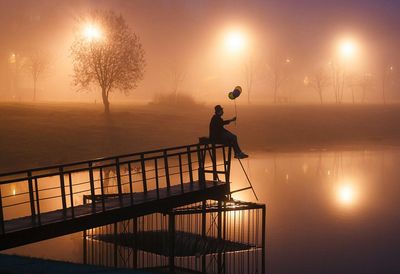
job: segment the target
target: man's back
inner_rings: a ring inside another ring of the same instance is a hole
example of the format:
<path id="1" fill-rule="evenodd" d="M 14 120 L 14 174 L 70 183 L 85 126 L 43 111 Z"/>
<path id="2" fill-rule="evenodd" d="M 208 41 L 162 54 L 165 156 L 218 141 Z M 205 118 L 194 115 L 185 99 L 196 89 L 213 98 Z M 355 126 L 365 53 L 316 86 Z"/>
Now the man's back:
<path id="1" fill-rule="evenodd" d="M 215 114 L 212 118 L 210 122 L 209 131 L 209 137 L 211 141 L 215 142 L 221 139 L 222 134 L 224 130 L 223 126 L 224 124 L 223 119 L 219 116 Z"/>

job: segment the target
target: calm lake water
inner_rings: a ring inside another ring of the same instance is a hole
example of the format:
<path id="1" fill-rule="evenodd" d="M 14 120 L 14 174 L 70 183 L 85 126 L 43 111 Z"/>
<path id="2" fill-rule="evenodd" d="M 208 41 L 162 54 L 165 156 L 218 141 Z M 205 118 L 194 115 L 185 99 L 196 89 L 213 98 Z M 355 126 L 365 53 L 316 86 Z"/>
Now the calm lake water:
<path id="1" fill-rule="evenodd" d="M 267 204 L 267 268 L 270 273 L 400 273 L 400 198 L 400 149 L 377 151 L 312 151 L 304 153 L 253 153 L 250 158 L 242 161 L 250 177 L 259 198 L 259 202 Z M 83 260 L 82 233 L 78 233 L 9 250 L 5 253 L 78 262 Z M 239 163 L 235 160 L 232 173 L 232 190 L 247 186 L 245 175 L 241 171 Z M 241 200 L 256 201 L 251 191 L 237 193 L 234 197 Z"/>

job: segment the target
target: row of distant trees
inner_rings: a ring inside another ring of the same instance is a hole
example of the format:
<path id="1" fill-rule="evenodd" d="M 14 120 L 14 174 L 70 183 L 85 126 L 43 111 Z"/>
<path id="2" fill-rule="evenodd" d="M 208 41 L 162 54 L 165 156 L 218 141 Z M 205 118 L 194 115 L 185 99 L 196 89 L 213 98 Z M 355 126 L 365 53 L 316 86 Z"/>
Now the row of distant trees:
<path id="1" fill-rule="evenodd" d="M 400 78 L 399 69 L 395 67 L 389 61 L 375 67 L 374 72 L 365 72 L 353 70 L 347 72 L 345 64 L 330 62 L 322 66 L 318 66 L 308 71 L 307 75 L 302 78 L 293 71 L 292 66 L 292 60 L 281 56 L 278 54 L 273 56 L 264 62 L 257 61 L 257 63 L 250 59 L 243 64 L 243 72 L 245 88 L 248 103 L 251 103 L 251 96 L 254 87 L 254 83 L 261 78 L 269 80 L 269 86 L 267 89 L 271 91 L 274 103 L 284 103 L 288 101 L 287 96 L 282 96 L 284 87 L 289 82 L 294 85 L 294 89 L 300 89 L 302 85 L 306 88 L 313 90 L 320 104 L 331 102 L 333 96 L 333 102 L 337 104 L 342 104 L 346 93 L 350 97 L 353 104 L 366 102 L 366 95 L 375 91 L 375 98 L 381 98 L 381 102 L 385 104 L 388 102 L 387 94 L 389 90 L 400 87 Z"/>
<path id="2" fill-rule="evenodd" d="M 138 37 L 129 27 L 122 16 L 109 11 L 94 11 L 86 17 L 77 20 L 78 25 L 84 24 L 87 20 L 100 26 L 103 37 L 98 40 L 90 40 L 81 33 L 77 33 L 71 47 L 71 54 L 74 71 L 73 77 L 74 83 L 78 89 L 86 89 L 93 85 L 100 87 L 104 108 L 107 114 L 110 110 L 109 96 L 112 92 L 119 90 L 127 94 L 136 87 L 138 82 L 143 78 L 145 64 L 144 51 Z M 366 95 L 369 91 L 373 90 L 379 93 L 383 103 L 387 103 L 387 91 L 399 78 L 396 74 L 398 70 L 388 63 L 382 66 L 374 73 L 347 71 L 345 65 L 338 63 L 328 63 L 310 70 L 305 77 L 298 77 L 293 69 L 293 60 L 280 54 L 272 54 L 270 58 L 263 62 L 249 60 L 243 65 L 244 89 L 248 103 L 251 103 L 255 83 L 260 77 L 268 78 L 268 85 L 263 88 L 272 92 L 274 103 L 288 102 L 288 98 L 282 96 L 284 87 L 290 82 L 296 88 L 303 86 L 314 91 L 317 99 L 322 104 L 326 102 L 333 96 L 335 103 L 339 104 L 344 102 L 344 94 L 351 95 L 352 103 L 365 102 Z M 21 71 L 27 74 L 32 79 L 33 93 L 33 101 L 36 97 L 38 82 L 49 72 L 51 63 L 48 55 L 43 48 L 23 51 L 10 56 L 9 63 L 16 75 Z M 186 73 L 184 69 L 171 68 L 171 94 L 177 104 L 178 94 L 186 78 Z"/>

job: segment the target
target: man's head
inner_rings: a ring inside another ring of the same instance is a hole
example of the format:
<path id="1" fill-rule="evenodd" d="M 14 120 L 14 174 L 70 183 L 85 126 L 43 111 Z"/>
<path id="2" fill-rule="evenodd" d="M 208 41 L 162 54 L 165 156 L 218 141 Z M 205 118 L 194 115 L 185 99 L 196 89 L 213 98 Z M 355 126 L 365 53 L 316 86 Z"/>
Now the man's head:
<path id="1" fill-rule="evenodd" d="M 222 116 L 224 112 L 223 113 L 223 109 L 221 105 L 216 105 L 215 108 L 215 114 L 219 115 L 217 116 Z"/>

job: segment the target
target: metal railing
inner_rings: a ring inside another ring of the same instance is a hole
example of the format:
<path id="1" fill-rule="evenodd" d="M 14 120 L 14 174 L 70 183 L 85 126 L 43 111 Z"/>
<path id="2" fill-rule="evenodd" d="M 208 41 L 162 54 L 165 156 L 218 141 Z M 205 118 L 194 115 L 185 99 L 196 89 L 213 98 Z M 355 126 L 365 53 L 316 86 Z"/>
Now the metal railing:
<path id="1" fill-rule="evenodd" d="M 93 213 L 107 210 L 105 200 L 112 198 L 126 199 L 128 196 L 133 205 L 135 193 L 155 191 L 158 199 L 160 190 L 164 188 L 168 189 L 179 184 L 183 190 L 184 183 L 202 183 L 207 180 L 214 181 L 229 182 L 231 158 L 231 147 L 223 145 L 193 144 L 189 145 L 110 157 L 72 163 L 64 164 L 0 174 L 0 234 L 6 234 L 4 223 L 9 220 L 30 216 L 32 222 L 35 226 L 42 225 L 42 213 L 60 210 L 66 219 L 75 218 L 77 207 L 84 205 L 83 197 L 89 195 Z M 219 179 L 222 174 L 223 180 Z"/>

